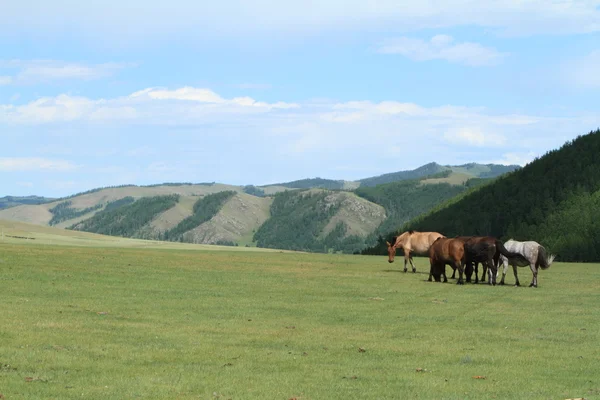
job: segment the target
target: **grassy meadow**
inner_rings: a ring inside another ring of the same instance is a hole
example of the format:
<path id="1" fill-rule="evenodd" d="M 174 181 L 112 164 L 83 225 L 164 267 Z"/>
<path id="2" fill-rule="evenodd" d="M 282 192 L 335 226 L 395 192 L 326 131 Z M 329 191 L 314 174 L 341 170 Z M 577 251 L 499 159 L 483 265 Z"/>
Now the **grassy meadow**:
<path id="1" fill-rule="evenodd" d="M 600 265 L 557 263 L 539 275 L 539 288 L 427 283 L 427 259 L 417 258 L 418 274 L 400 272 L 401 262 L 388 265 L 386 257 L 310 254 L 209 247 L 151 248 L 125 241 L 74 245 L 71 241 L 12 238 L 0 243 L 0 393 L 7 399 L 128 399 L 145 398 L 200 399 L 535 399 L 600 398 Z M 528 269 L 520 268 L 521 283 L 528 283 L 532 277 Z M 508 283 L 515 282 L 509 270 Z"/>

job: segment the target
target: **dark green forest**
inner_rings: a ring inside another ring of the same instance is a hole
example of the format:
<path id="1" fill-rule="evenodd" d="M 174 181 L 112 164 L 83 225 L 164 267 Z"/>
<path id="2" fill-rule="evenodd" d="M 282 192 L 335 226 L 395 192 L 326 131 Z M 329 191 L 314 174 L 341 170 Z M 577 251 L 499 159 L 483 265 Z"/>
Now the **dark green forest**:
<path id="1" fill-rule="evenodd" d="M 378 229 L 376 234 L 381 234 L 389 232 L 404 224 L 411 219 L 421 214 L 430 210 L 437 205 L 465 191 L 469 187 L 464 185 L 451 185 L 446 183 L 434 184 L 423 184 L 418 180 L 408 180 L 371 187 L 361 187 L 353 191 L 359 196 L 384 207 L 387 214 L 387 218 Z"/>
<path id="2" fill-rule="evenodd" d="M 109 235 L 127 237 L 135 237 L 138 232 L 157 215 L 176 205 L 179 199 L 179 195 L 168 195 L 164 196 L 145 197 L 131 203 L 129 198 L 123 199 L 107 204 L 104 210 L 98 212 L 92 217 L 70 227 L 69 229 L 78 230 Z M 115 208 L 114 204 L 118 202 L 125 203 L 130 202 L 128 204 Z"/>
<path id="3" fill-rule="evenodd" d="M 459 235 L 490 235 L 506 240 L 510 238 L 517 240 L 536 240 L 562 261 L 600 262 L 600 129 L 566 143 L 559 149 L 551 151 L 521 169 L 504 176 L 487 185 L 471 192 L 459 200 L 452 201 L 405 224 L 400 230 L 438 231 L 449 237 Z"/>
<path id="4" fill-rule="evenodd" d="M 99 209 L 104 206 L 101 204 L 83 209 L 77 209 L 71 208 L 72 201 L 64 201 L 49 209 L 50 213 L 53 215 L 50 221 L 49 220 L 49 225 L 52 226 L 64 221 L 82 216 L 92 211 Z"/>
<path id="5" fill-rule="evenodd" d="M 331 219 L 340 209 L 340 204 L 326 199 L 330 192 L 313 193 L 306 191 L 287 191 L 275 195 L 271 208 L 271 216 L 256 232 L 253 239 L 259 247 L 264 247 L 303 251 L 320 252 L 338 251 L 353 252 L 364 247 L 364 238 L 353 236 L 345 237 L 347 228 L 342 222 L 325 236 L 323 231 Z"/>
<path id="6" fill-rule="evenodd" d="M 193 207 L 193 214 L 189 217 L 186 218 L 173 228 L 159 235 L 161 240 L 177 241 L 183 241 L 183 234 L 188 231 L 193 229 L 214 217 L 221 209 L 224 203 L 237 193 L 233 191 L 225 191 L 207 195 L 197 201 Z"/>

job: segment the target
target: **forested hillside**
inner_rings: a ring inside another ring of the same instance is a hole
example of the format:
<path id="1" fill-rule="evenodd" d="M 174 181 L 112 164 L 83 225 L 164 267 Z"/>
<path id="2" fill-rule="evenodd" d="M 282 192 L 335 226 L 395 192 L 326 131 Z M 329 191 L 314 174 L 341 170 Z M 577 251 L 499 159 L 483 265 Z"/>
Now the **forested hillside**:
<path id="1" fill-rule="evenodd" d="M 70 227 L 70 229 L 123 237 L 135 237 L 148 238 L 139 235 L 141 229 L 157 215 L 167 210 L 175 205 L 179 199 L 179 195 L 168 195 L 143 198 L 131 203 L 116 208 L 109 203 L 104 210 L 100 211 L 90 218 Z"/>
<path id="2" fill-rule="evenodd" d="M 448 176 L 452 173 L 457 173 L 464 174 L 471 178 L 493 178 L 520 168 L 520 166 L 516 165 L 479 164 L 474 163 L 452 166 L 445 166 L 432 162 L 413 170 L 401 171 L 368 178 L 359 180 L 360 187 L 371 187 L 383 184 L 407 180 L 412 180 L 435 176 L 440 177 Z"/>
<path id="3" fill-rule="evenodd" d="M 411 171 L 402 171 L 358 181 L 333 180 L 320 178 L 306 179 L 274 185 L 258 186 L 252 185 L 238 186 L 216 183 L 170 183 L 143 186 L 124 185 L 93 189 L 41 204 L 22 204 L 0 210 L 0 219 L 20 221 L 118 236 L 186 242 L 268 247 L 320 252 L 357 252 L 375 243 L 378 237 L 396 228 L 417 215 L 426 212 L 445 200 L 464 192 L 474 185 L 487 181 L 473 177 L 499 173 L 511 167 L 471 163 L 458 166 L 443 166 L 431 163 Z M 43 202 L 44 198 L 22 198 L 22 202 L 31 203 Z M 390 180 L 395 182 L 374 186 L 369 185 Z"/>
<path id="4" fill-rule="evenodd" d="M 600 129 L 567 142 L 559 149 L 550 152 L 519 170 L 502 177 L 457 201 L 415 219 L 405 225 L 402 230 L 438 231 L 448 236 L 463 235 L 491 235 L 504 239 L 513 238 L 517 240 L 536 240 L 558 255 L 561 261 L 600 261 Z"/>
<path id="5" fill-rule="evenodd" d="M 408 180 L 371 187 L 361 187 L 354 191 L 359 196 L 384 207 L 387 213 L 387 218 L 377 230 L 375 234 L 384 234 L 398 228 L 411 219 L 421 214 L 430 210 L 441 203 L 465 191 L 470 186 L 466 185 L 451 185 L 446 183 L 434 184 L 422 184 L 420 180 Z"/>
<path id="6" fill-rule="evenodd" d="M 187 232 L 195 228 L 214 217 L 226 201 L 232 197 L 235 193 L 234 191 L 226 191 L 208 195 L 198 200 L 193 207 L 193 214 L 182 221 L 171 229 L 163 233 L 158 237 L 162 240 L 177 241 L 183 241 L 183 235 Z"/>
<path id="7" fill-rule="evenodd" d="M 311 190 L 309 191 L 292 191 L 280 193 L 275 196 L 271 208 L 271 216 L 257 231 L 253 237 L 259 247 L 264 247 L 317 252 L 340 251 L 351 253 L 362 249 L 365 245 L 366 235 L 360 235 L 347 219 L 334 219 L 345 209 L 350 210 L 366 223 L 370 223 L 374 230 L 385 217 L 385 211 L 380 207 L 363 200 L 347 192 L 334 192 L 323 190 Z"/>

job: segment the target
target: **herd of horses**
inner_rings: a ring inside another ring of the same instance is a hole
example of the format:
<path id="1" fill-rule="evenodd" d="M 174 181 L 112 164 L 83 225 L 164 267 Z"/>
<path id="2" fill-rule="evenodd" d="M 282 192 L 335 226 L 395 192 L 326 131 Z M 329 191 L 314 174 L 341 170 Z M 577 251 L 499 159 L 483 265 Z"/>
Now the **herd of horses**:
<path id="1" fill-rule="evenodd" d="M 489 285 L 496 285 L 499 265 L 503 264 L 502 278 L 499 284 L 504 285 L 506 273 L 510 264 L 513 268 L 516 286 L 520 285 L 517 273 L 517 267 L 530 266 L 533 276 L 530 287 L 537 287 L 538 268 L 545 269 L 549 268 L 556 256 L 548 254 L 545 248 L 535 241 L 519 242 L 511 239 L 505 243 L 491 236 L 460 236 L 452 238 L 448 238 L 438 232 L 419 232 L 411 230 L 403 233 L 393 239 L 393 244 L 386 241 L 388 250 L 389 262 L 393 263 L 397 248 L 403 250 L 404 256 L 404 272 L 407 272 L 407 262 L 412 266 L 412 271 L 417 272 L 412 258 L 413 254 L 428 255 L 430 264 L 429 282 L 434 278 L 436 282 L 440 282 L 443 276 L 443 282 L 447 282 L 445 270 L 447 264 L 453 269 L 452 280 L 458 270 L 458 279 L 457 284 L 463 284 L 465 280 L 472 283 L 472 273 L 475 272 L 475 283 L 479 283 L 478 274 L 478 267 L 480 263 L 483 269 L 480 281 L 485 282 L 487 272 Z"/>

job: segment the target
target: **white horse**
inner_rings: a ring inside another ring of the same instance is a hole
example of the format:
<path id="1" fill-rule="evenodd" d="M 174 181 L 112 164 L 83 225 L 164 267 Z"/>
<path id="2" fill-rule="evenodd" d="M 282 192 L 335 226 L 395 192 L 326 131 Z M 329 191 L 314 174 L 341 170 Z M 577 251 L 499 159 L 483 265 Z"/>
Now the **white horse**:
<path id="1" fill-rule="evenodd" d="M 532 281 L 529 286 L 532 287 L 537 287 L 537 280 L 538 268 L 546 269 L 549 268 L 555 258 L 555 255 L 548 255 L 546 249 L 538 243 L 534 241 L 530 241 L 520 242 L 511 239 L 504 244 L 505 248 L 512 252 L 521 254 L 527 259 L 528 263 L 518 259 L 508 259 L 504 256 L 500 254 L 499 264 L 503 264 L 502 278 L 499 285 L 503 285 L 508 268 L 508 264 L 512 265 L 516 282 L 515 287 L 520 285 L 517 273 L 517 266 L 522 267 L 529 266 L 533 275 Z"/>

